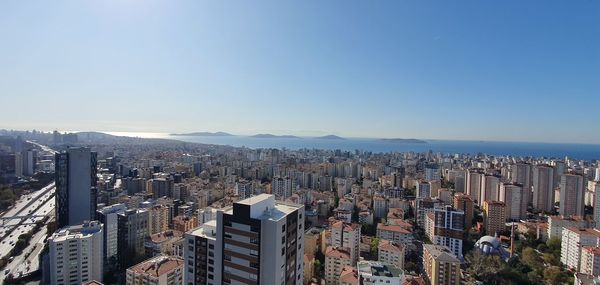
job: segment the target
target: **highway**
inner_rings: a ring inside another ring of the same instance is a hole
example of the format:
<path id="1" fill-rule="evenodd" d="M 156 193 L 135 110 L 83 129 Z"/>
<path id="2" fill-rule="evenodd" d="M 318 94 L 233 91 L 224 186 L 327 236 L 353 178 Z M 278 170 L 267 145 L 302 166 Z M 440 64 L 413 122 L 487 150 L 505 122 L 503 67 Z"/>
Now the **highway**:
<path id="1" fill-rule="evenodd" d="M 25 274 L 34 271 L 39 267 L 38 260 L 38 255 L 42 248 L 46 237 L 46 227 L 44 226 L 41 230 L 32 234 L 33 236 L 28 247 L 24 250 L 22 254 L 16 257 L 4 268 L 4 272 L 0 273 L 0 284 L 9 273 L 19 277 L 19 273 Z M 0 244 L 0 253 L 5 254 L 14 248 L 14 244 L 17 240 L 19 235 L 25 233 L 32 231 L 35 226 L 34 222 L 42 221 L 44 216 L 52 216 L 54 213 L 54 199 L 48 199 L 36 210 L 32 214 L 41 217 L 31 218 L 30 220 L 31 224 L 24 224 L 17 227 L 13 231 L 9 236 L 2 240 Z"/>
<path id="2" fill-rule="evenodd" d="M 20 255 L 13 258 L 0 273 L 0 284 L 2 284 L 5 278 L 10 274 L 17 276 L 36 270 L 39 266 L 38 261 L 38 256 L 44 245 L 47 228 L 45 225 L 37 232 L 32 232 L 36 222 L 43 221 L 45 217 L 54 215 L 55 200 L 54 196 L 56 188 L 54 181 L 40 190 L 24 195 L 7 211 L 0 215 L 0 258 L 7 256 L 14 248 L 19 236 L 26 233 L 33 234 L 28 247 Z M 28 142 L 38 145 L 44 152 L 57 153 L 49 147 L 30 141 Z"/>

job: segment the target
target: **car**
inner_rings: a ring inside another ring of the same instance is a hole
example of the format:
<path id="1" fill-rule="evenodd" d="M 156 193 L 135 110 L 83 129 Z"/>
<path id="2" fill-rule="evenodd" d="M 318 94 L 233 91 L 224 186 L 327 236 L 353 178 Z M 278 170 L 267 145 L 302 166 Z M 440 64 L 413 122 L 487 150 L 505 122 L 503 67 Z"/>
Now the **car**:
<path id="1" fill-rule="evenodd" d="M 4 272 L 5 275 L 8 275 L 10 273 L 10 269 L 6 269 Z"/>

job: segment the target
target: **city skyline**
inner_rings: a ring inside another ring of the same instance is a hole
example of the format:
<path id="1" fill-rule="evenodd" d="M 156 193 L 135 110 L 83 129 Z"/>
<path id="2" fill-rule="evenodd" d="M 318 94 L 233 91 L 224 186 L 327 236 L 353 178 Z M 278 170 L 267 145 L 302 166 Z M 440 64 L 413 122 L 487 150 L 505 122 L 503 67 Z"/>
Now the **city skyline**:
<path id="1" fill-rule="evenodd" d="M 356 2 L 275 2 L 245 3 L 104 1 L 93 3 L 64 2 L 31 4 L 10 2 L 0 4 L 0 35 L 4 40 L 0 50 L 0 82 L 5 106 L 20 106 L 0 112 L 0 129 L 93 130 L 117 132 L 164 132 L 225 131 L 241 134 L 281 131 L 274 134 L 318 135 L 333 134 L 349 137 L 367 137 L 591 143 L 600 144 L 600 134 L 593 132 L 595 124 L 589 117 L 600 102 L 599 64 L 600 24 L 596 16 L 600 10 L 599 3 L 529 2 L 481 3 L 383 2 L 373 5 Z"/>

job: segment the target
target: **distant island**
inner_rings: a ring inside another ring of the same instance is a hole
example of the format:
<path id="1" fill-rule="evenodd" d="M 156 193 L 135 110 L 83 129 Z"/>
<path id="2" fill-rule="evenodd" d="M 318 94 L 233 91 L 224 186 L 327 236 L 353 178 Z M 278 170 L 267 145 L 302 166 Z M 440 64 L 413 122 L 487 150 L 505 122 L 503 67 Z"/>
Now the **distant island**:
<path id="1" fill-rule="evenodd" d="M 426 141 L 417 139 L 411 139 L 393 138 L 382 138 L 384 139 L 380 139 L 380 141 L 396 143 L 411 143 L 424 144 L 428 143 Z"/>
<path id="2" fill-rule="evenodd" d="M 228 136 L 232 136 L 234 135 L 224 132 L 195 132 L 191 133 L 173 134 L 169 134 L 172 136 L 197 136 L 216 137 Z"/>
<path id="3" fill-rule="evenodd" d="M 257 134 L 249 137 L 256 138 L 294 138 L 298 139 L 301 138 L 296 136 L 290 135 L 282 135 L 264 134 Z"/>
<path id="4" fill-rule="evenodd" d="M 319 139 L 336 140 L 345 140 L 345 138 L 334 135 L 324 135 L 326 136 L 315 137 L 315 139 Z"/>

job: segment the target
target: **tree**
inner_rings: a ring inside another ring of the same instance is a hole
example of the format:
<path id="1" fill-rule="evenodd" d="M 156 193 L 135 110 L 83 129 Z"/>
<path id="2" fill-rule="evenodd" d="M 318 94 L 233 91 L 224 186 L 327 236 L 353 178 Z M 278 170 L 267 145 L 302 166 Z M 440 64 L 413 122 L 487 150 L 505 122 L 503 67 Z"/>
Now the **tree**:
<path id="1" fill-rule="evenodd" d="M 544 269 L 543 274 L 544 280 L 546 284 L 560 284 L 565 283 L 567 278 L 566 277 L 564 272 L 557 266 L 551 266 Z"/>
<path id="2" fill-rule="evenodd" d="M 551 253 L 545 253 L 544 252 L 543 257 L 544 262 L 555 266 L 558 266 L 560 261 L 559 257 Z"/>
<path id="3" fill-rule="evenodd" d="M 376 256 L 378 252 L 379 238 L 373 238 L 371 241 L 370 247 L 370 251 L 372 256 Z"/>
<path id="4" fill-rule="evenodd" d="M 540 271 L 543 269 L 542 260 L 534 249 L 529 247 L 527 247 L 523 250 L 522 255 L 522 261 L 523 263 L 531 268 L 536 271 Z"/>
<path id="5" fill-rule="evenodd" d="M 320 272 L 322 272 L 321 268 L 321 264 L 322 265 L 320 260 L 316 259 L 315 258 L 314 267 L 314 271 L 315 275 L 319 275 Z"/>

